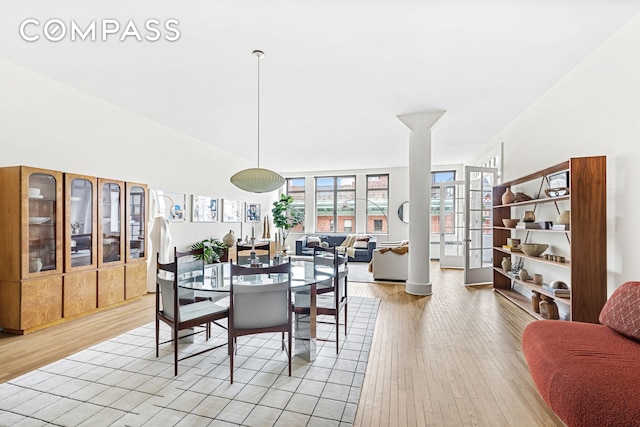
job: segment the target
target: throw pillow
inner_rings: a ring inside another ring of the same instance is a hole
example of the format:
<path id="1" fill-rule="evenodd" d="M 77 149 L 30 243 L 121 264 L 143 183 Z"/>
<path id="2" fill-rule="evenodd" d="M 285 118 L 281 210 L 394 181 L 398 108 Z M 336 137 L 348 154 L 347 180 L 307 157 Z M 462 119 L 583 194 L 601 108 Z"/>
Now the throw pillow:
<path id="1" fill-rule="evenodd" d="M 354 248 L 359 249 L 367 249 L 368 247 L 368 239 L 367 241 L 363 240 L 357 240 L 353 245 Z"/>
<path id="2" fill-rule="evenodd" d="M 617 289 L 606 302 L 599 316 L 599 321 L 604 325 L 612 329 L 621 334 L 640 341 L 640 282 L 626 282 Z"/>
<path id="3" fill-rule="evenodd" d="M 320 237 L 314 236 L 310 236 L 308 237 L 307 238 L 307 244 L 306 246 L 310 248 L 313 247 L 318 246 L 321 244 L 321 240 Z"/>
<path id="4" fill-rule="evenodd" d="M 326 241 L 322 241 L 320 244 L 321 247 L 325 248 L 329 248 L 329 243 Z"/>

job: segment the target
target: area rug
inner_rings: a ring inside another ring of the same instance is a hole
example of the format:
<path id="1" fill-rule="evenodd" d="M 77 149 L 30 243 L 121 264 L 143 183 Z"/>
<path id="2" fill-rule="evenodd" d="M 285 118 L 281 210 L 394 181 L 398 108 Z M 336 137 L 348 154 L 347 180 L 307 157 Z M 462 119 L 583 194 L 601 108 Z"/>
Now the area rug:
<path id="1" fill-rule="evenodd" d="M 361 282 L 365 283 L 374 282 L 373 275 L 372 273 L 368 271 L 368 267 L 369 263 L 363 262 L 365 263 L 355 262 L 349 262 L 348 265 L 349 270 L 348 277 L 348 281 L 353 282 Z"/>
<path id="2" fill-rule="evenodd" d="M 180 362 L 178 376 L 174 377 L 172 343 L 161 346 L 160 358 L 155 357 L 154 322 L 141 327 L 0 385 L 0 425 L 59 426 L 205 426 L 231 425 L 252 426 L 345 426 L 353 423 L 366 369 L 379 303 L 378 299 L 349 297 L 348 336 L 340 334 L 339 355 L 334 342 L 318 340 L 316 361 L 309 363 L 295 356 L 292 365 L 292 377 L 287 376 L 286 354 L 280 348 L 280 334 L 266 334 L 238 338 L 239 348 L 235 361 L 234 384 L 229 384 L 229 364 L 226 346 Z M 192 343 L 180 343 L 180 355 L 194 353 L 205 346 L 226 342 L 226 330 L 214 327 L 212 340 L 204 341 L 203 333 L 196 335 Z M 334 325 L 319 323 L 318 338 L 329 339 L 334 336 Z M 162 324 L 162 339 L 168 339 L 171 330 Z"/>

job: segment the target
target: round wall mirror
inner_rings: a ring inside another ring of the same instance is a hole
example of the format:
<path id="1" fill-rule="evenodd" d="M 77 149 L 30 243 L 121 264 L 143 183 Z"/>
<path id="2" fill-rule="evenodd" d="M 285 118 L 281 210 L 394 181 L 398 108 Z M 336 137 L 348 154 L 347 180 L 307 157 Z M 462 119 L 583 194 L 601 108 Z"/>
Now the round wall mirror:
<path id="1" fill-rule="evenodd" d="M 408 201 L 401 204 L 398 209 L 398 215 L 401 221 L 405 223 L 409 223 L 409 203 Z"/>

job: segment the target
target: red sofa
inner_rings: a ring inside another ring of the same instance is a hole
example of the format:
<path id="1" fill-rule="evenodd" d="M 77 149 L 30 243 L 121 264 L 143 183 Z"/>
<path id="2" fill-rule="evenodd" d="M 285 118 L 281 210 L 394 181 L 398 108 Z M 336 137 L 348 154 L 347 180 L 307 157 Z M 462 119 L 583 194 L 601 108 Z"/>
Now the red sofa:
<path id="1" fill-rule="evenodd" d="M 547 404 L 568 426 L 640 426 L 640 282 L 627 282 L 617 289 L 606 303 L 599 316 L 600 324 L 547 320 L 532 322 L 523 331 L 522 348 L 536 387 Z"/>

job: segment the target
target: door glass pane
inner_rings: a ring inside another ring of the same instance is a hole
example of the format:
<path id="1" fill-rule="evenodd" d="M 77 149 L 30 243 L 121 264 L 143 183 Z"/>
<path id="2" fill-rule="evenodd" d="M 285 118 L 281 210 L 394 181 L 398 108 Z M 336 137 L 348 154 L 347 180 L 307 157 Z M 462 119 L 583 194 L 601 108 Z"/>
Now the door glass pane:
<path id="1" fill-rule="evenodd" d="M 132 186 L 130 191 L 129 210 L 130 214 L 129 223 L 129 234 L 130 256 L 133 259 L 145 257 L 145 220 L 145 195 L 144 188 L 137 186 Z"/>
<path id="2" fill-rule="evenodd" d="M 103 200 L 101 201 L 103 208 L 102 212 L 103 248 L 103 262 L 115 262 L 121 259 L 120 247 L 121 235 L 121 220 L 120 216 L 121 196 L 121 189 L 119 185 L 114 183 L 105 183 L 103 186 Z"/>
<path id="3" fill-rule="evenodd" d="M 93 260 L 92 245 L 93 232 L 92 227 L 92 220 L 94 214 L 92 210 L 93 190 L 92 183 L 85 179 L 74 179 L 71 181 L 70 210 L 70 224 L 68 224 L 71 230 L 71 263 L 72 267 L 84 266 L 91 265 Z"/>
<path id="4" fill-rule="evenodd" d="M 43 173 L 33 173 L 29 175 L 28 194 L 29 199 L 28 208 L 29 272 L 33 273 L 41 271 L 55 270 L 56 266 L 56 214 L 56 180 L 54 176 Z"/>

